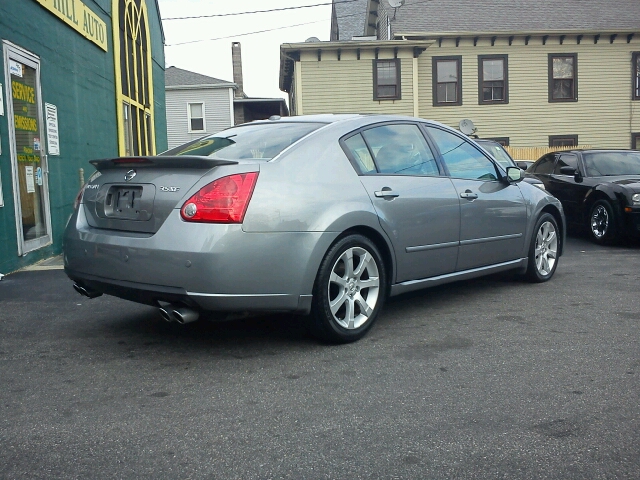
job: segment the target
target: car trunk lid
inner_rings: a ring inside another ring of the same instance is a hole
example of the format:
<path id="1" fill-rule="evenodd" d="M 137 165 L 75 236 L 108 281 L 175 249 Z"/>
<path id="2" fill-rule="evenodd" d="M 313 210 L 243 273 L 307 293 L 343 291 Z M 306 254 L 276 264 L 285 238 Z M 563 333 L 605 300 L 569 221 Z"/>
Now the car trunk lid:
<path id="1" fill-rule="evenodd" d="M 97 228 L 149 234 L 155 234 L 174 208 L 179 207 L 185 196 L 204 174 L 212 169 L 225 165 L 233 165 L 239 162 L 196 156 L 149 156 L 147 157 L 128 157 L 90 161 L 97 171 L 85 187 L 83 195 L 83 202 L 88 224 L 92 227 Z"/>

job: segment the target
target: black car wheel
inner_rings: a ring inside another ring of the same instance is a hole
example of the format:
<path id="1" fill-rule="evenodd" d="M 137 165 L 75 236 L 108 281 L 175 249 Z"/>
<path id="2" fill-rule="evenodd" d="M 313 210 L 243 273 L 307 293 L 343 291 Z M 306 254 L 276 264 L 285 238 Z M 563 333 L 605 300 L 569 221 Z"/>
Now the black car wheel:
<path id="1" fill-rule="evenodd" d="M 387 285 L 385 266 L 379 251 L 373 242 L 361 235 L 350 235 L 341 239 L 329 249 L 321 263 L 314 288 L 311 321 L 312 332 L 323 340 L 335 343 L 348 343 L 362 338 L 372 326 L 385 300 Z"/>
<path id="2" fill-rule="evenodd" d="M 559 229 L 555 219 L 550 213 L 543 213 L 536 223 L 529 250 L 528 260 L 527 277 L 530 281 L 538 283 L 544 282 L 550 279 L 553 275 L 557 267 L 558 257 L 558 252 L 560 244 L 559 235 Z"/>
<path id="3" fill-rule="evenodd" d="M 589 216 L 589 230 L 591 238 L 595 243 L 604 244 L 613 242 L 616 238 L 615 220 L 611 204 L 606 200 L 602 199 L 595 202 L 591 209 Z"/>

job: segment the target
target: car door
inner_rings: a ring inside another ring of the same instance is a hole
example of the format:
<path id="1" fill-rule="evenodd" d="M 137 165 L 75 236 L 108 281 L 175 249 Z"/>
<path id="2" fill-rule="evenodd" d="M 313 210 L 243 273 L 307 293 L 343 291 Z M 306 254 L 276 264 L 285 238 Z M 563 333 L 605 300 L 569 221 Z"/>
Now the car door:
<path id="1" fill-rule="evenodd" d="M 500 179 L 502 175 L 492 160 L 467 139 L 448 130 L 434 126 L 426 126 L 427 130 L 441 156 L 441 160 L 451 178 L 460 200 L 460 244 L 457 267 L 459 271 L 521 259 L 523 254 L 527 215 L 524 199 L 518 185 L 507 183 Z"/>
<path id="2" fill-rule="evenodd" d="M 397 123 L 380 125 L 360 131 L 342 141 L 343 147 L 361 173 L 360 178 L 372 201 L 382 227 L 392 241 L 396 262 L 396 282 L 416 280 L 453 272 L 457 261 L 459 234 L 459 203 L 457 193 L 449 177 L 441 176 L 440 168 L 419 127 L 414 123 Z"/>
<path id="3" fill-rule="evenodd" d="M 555 166 L 553 172 L 549 175 L 547 185 L 547 190 L 557 198 L 562 204 L 566 217 L 571 221 L 577 221 L 580 217 L 580 207 L 583 199 L 589 189 L 583 182 L 576 182 L 575 175 L 560 172 L 562 167 L 570 167 L 579 172 L 578 158 L 576 154 L 568 153 L 557 153 Z M 585 177 L 581 173 L 581 179 Z"/>

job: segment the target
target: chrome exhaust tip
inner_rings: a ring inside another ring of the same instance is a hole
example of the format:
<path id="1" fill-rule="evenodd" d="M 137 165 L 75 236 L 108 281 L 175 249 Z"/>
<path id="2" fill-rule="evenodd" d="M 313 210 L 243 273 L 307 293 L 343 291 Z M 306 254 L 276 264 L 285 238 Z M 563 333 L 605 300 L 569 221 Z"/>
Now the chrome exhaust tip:
<path id="1" fill-rule="evenodd" d="M 170 305 L 166 305 L 168 306 L 161 307 L 159 308 L 159 312 L 162 318 L 169 323 L 171 323 L 175 321 L 175 319 L 172 313 L 172 309 Z"/>
<path id="2" fill-rule="evenodd" d="M 103 294 L 100 292 L 98 292 L 79 285 L 75 283 L 74 282 L 73 287 L 77 292 L 86 297 L 91 299 L 94 298 L 101 296 Z"/>
<path id="3" fill-rule="evenodd" d="M 192 309 L 185 306 L 174 306 L 172 313 L 173 318 L 179 323 L 185 325 L 183 324 L 190 323 L 196 321 L 199 317 L 199 313 Z"/>

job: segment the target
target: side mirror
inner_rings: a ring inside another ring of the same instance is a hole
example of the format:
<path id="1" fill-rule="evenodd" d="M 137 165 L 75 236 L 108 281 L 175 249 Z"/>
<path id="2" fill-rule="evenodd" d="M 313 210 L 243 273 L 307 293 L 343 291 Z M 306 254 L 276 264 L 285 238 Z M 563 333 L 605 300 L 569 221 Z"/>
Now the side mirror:
<path id="1" fill-rule="evenodd" d="M 507 167 L 506 171 L 507 175 L 507 179 L 509 184 L 520 182 L 524 177 L 524 172 L 520 167 L 516 167 L 510 166 L 512 167 Z"/>

